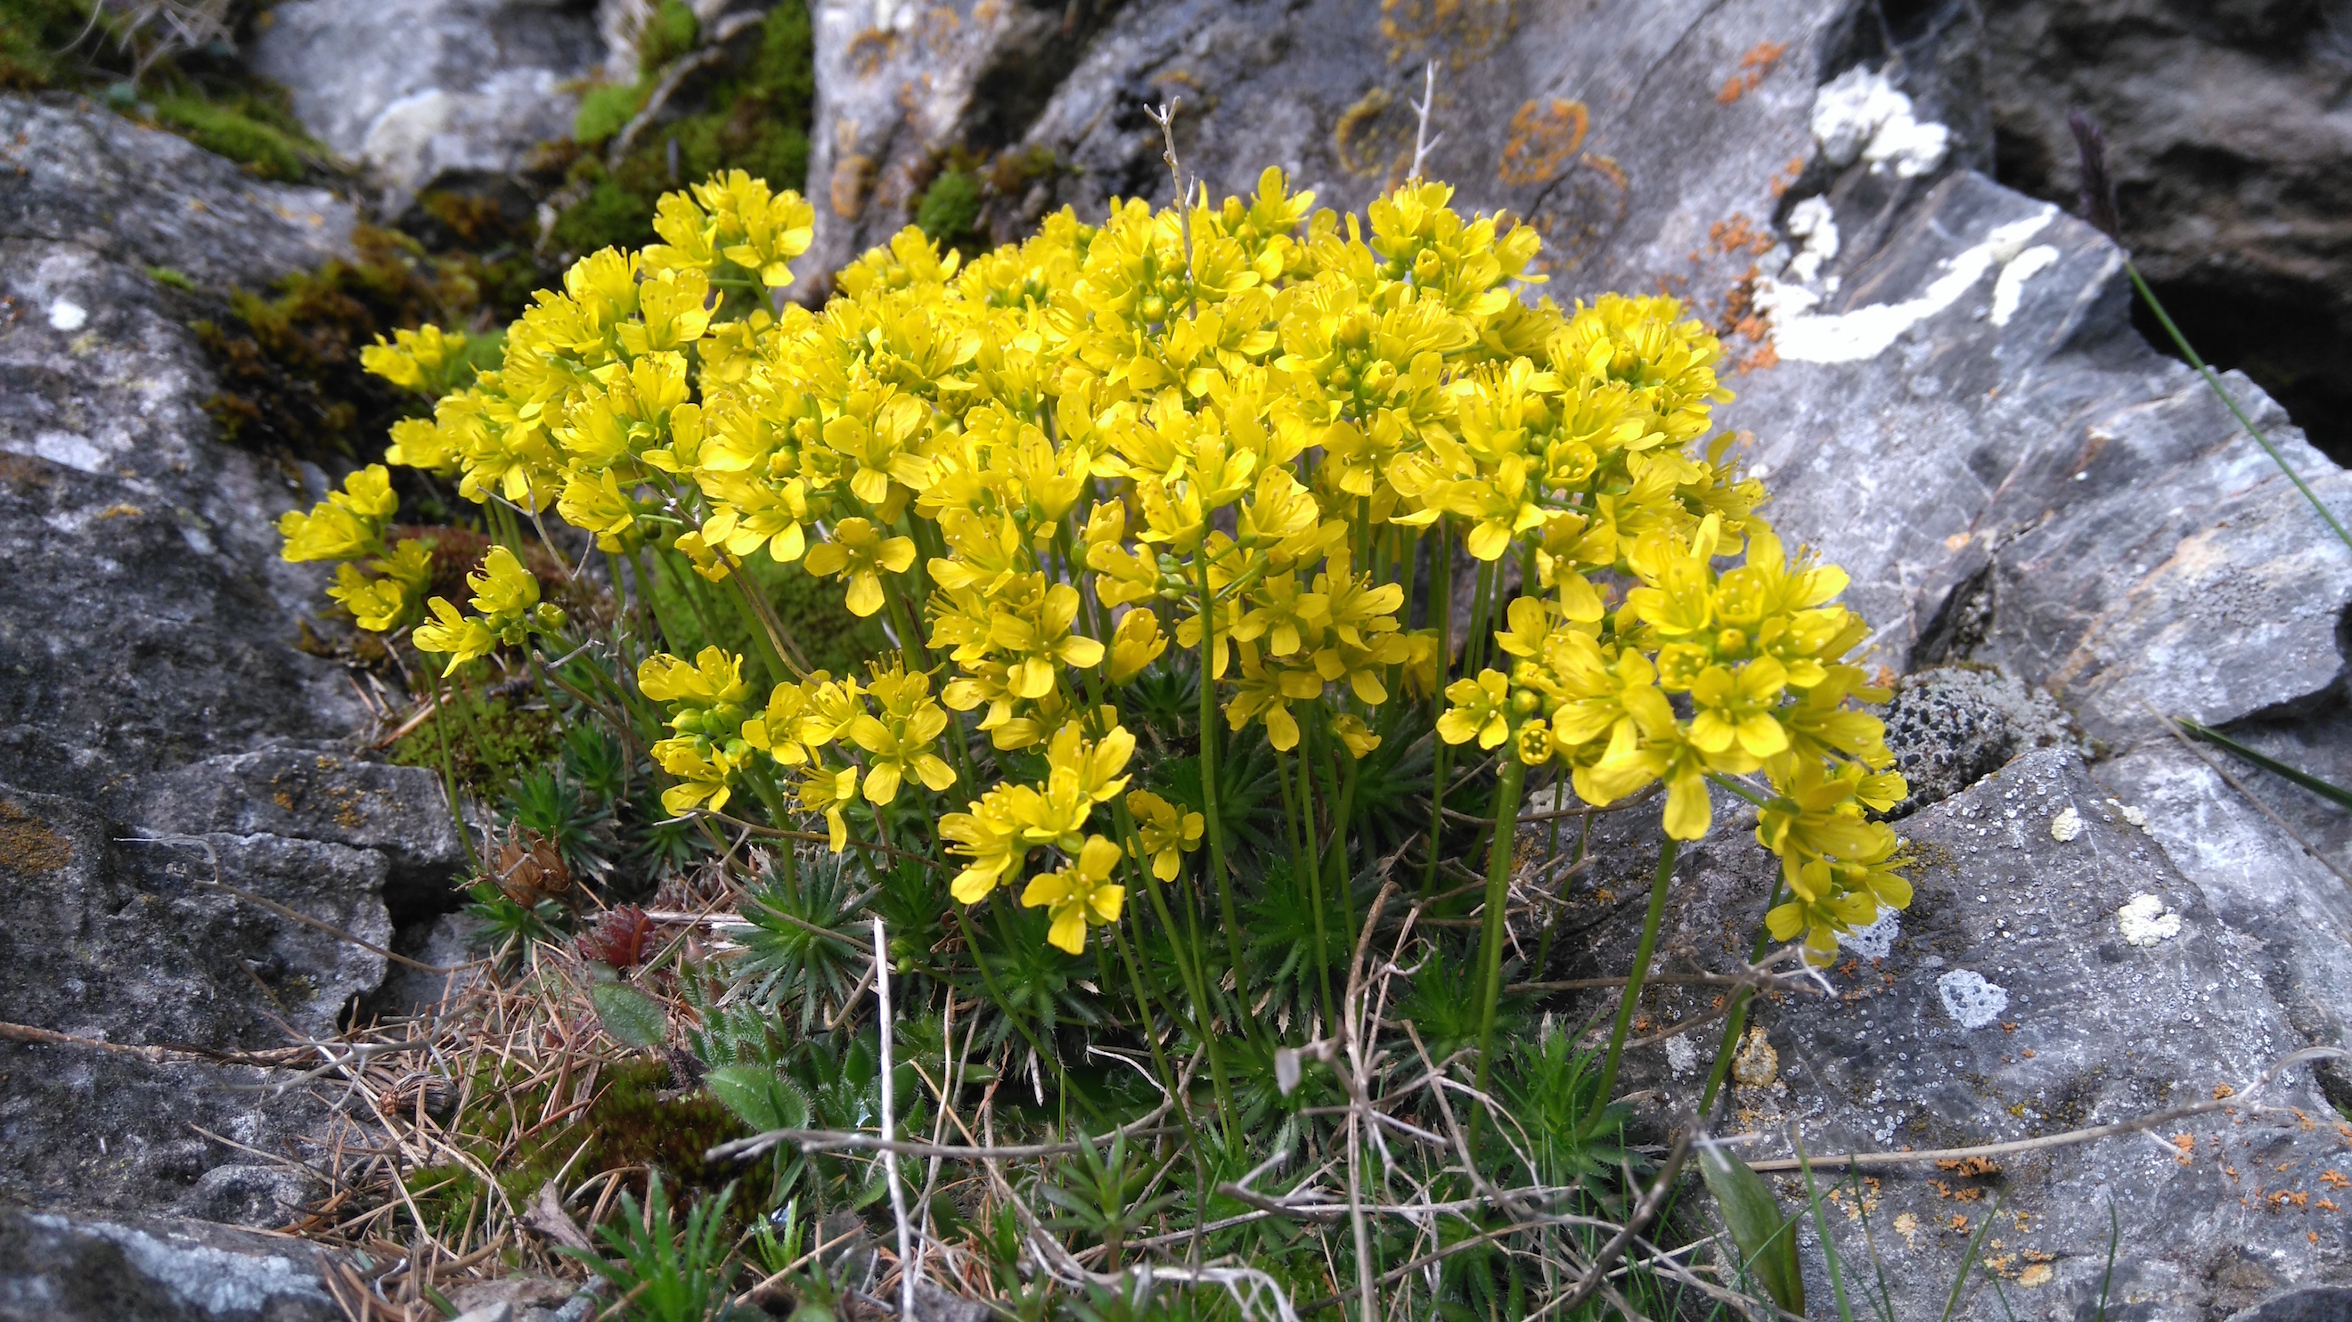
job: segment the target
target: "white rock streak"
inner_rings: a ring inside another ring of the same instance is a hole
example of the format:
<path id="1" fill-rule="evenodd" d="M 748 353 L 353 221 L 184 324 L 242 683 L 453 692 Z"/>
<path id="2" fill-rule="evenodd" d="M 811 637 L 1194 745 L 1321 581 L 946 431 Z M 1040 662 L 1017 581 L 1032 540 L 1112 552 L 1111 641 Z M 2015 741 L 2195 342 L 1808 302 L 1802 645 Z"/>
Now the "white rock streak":
<path id="1" fill-rule="evenodd" d="M 2046 205 L 2036 214 L 1995 228 L 1985 239 L 1948 259 L 1943 273 L 1917 296 L 1897 303 L 1867 305 L 1842 314 L 1814 315 L 1821 296 L 1808 289 L 1769 281 L 1759 282 L 1754 305 L 1772 317 L 1774 347 L 1781 360 L 1826 363 L 1866 361 L 1884 352 L 1906 331 L 1952 306 L 1996 267 L 2005 268 L 2024 259 L 2027 243 L 2049 225 L 2058 209 Z M 2037 258 L 2036 271 L 2048 263 Z"/>
<path id="2" fill-rule="evenodd" d="M 2026 281 L 2058 262 L 2059 254 L 2057 248 L 2044 244 L 2029 248 L 2004 265 L 1996 278 L 1990 319 L 1995 326 L 2006 326 L 2018 310 Z"/>

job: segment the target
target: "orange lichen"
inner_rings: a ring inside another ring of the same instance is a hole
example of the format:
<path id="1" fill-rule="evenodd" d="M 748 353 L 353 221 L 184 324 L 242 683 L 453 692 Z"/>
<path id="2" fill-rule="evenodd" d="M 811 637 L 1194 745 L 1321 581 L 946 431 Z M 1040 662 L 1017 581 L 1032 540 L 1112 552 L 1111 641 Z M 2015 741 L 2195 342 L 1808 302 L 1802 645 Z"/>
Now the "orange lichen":
<path id="1" fill-rule="evenodd" d="M 1589 130 L 1589 109 L 1580 101 L 1553 98 L 1546 102 L 1528 100 L 1514 114 L 1498 168 L 1498 176 L 1505 185 L 1522 186 L 1542 184 L 1556 177 L 1572 163 Z"/>
<path id="2" fill-rule="evenodd" d="M 1739 63 L 1740 72 L 1728 79 L 1717 94 L 1718 104 L 1730 105 L 1758 86 L 1786 52 L 1787 44 L 1767 41 L 1760 43 L 1743 54 Z"/>

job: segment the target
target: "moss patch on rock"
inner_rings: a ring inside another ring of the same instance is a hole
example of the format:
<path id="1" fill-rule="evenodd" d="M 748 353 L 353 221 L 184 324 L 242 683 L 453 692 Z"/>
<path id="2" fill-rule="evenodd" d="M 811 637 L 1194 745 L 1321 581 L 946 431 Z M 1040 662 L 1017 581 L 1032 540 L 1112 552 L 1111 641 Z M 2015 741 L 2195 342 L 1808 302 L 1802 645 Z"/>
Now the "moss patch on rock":
<path id="1" fill-rule="evenodd" d="M 751 49 L 720 65 L 694 108 L 642 134 L 617 164 L 594 152 L 583 152 L 571 166 L 570 185 L 579 198 L 562 213 L 553 231 L 554 246 L 573 256 L 607 247 L 642 245 L 649 233 L 659 195 L 720 170 L 741 169 L 780 188 L 801 188 L 806 177 L 814 72 L 808 11 L 799 4 L 778 4 L 744 42 Z M 647 77 L 635 86 L 598 89 L 584 101 L 577 126 L 579 142 L 589 146 L 615 136 L 642 106 L 664 63 L 692 45 L 661 16 L 674 6 L 665 6 L 649 26 L 642 48 Z"/>

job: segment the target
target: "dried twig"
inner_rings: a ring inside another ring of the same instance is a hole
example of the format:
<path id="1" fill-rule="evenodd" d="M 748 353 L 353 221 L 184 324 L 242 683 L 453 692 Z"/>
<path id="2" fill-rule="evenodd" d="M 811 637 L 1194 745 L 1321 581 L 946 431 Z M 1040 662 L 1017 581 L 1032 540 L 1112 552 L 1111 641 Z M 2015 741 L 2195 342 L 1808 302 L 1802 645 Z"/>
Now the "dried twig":
<path id="1" fill-rule="evenodd" d="M 1880 1152 L 1799 1158 L 1792 1157 L 1748 1162 L 1749 1168 L 1760 1173 L 1803 1170 L 1859 1170 L 1997 1156 L 2066 1146 L 2162 1127 L 2194 1116 L 2243 1106 L 2290 1066 L 2310 1060 L 2352 1058 L 2352 1050 L 2317 1045 L 2282 1056 L 2245 1088 L 2227 1092 L 2219 1097 L 2123 1121 L 2034 1138 L 1969 1147 L 1907 1152 Z"/>

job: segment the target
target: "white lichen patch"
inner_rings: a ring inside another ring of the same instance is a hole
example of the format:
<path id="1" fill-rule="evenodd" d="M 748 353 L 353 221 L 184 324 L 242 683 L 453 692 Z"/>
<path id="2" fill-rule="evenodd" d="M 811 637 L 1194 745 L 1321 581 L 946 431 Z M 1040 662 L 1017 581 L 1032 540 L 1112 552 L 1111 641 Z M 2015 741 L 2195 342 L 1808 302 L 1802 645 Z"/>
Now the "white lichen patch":
<path id="1" fill-rule="evenodd" d="M 1946 1012 L 1964 1029 L 1973 1030 L 1994 1022 L 2009 1003 L 2005 989 L 1972 970 L 1956 970 L 1938 977 L 1937 989 Z"/>
<path id="2" fill-rule="evenodd" d="M 47 314 L 49 323 L 54 329 L 68 333 L 80 330 L 88 320 L 88 311 L 81 305 L 68 298 L 60 297 L 52 301 Z"/>
<path id="3" fill-rule="evenodd" d="M 2118 800 L 2110 798 L 2106 801 L 2117 809 L 2118 813 L 2126 823 L 2145 832 L 2148 828 L 2148 819 L 2145 811 L 2136 806 L 2123 804 Z"/>
<path id="4" fill-rule="evenodd" d="M 2136 895 L 2116 913 L 2120 933 L 2127 944 L 2137 947 L 2152 947 L 2177 936 L 2181 928 L 2181 918 L 2156 895 L 2143 892 Z"/>
<path id="5" fill-rule="evenodd" d="M 1665 1055 L 1671 1073 L 1677 1077 L 1689 1075 L 1697 1068 L 1697 1050 L 1688 1035 L 1684 1034 L 1668 1039 L 1665 1044 Z"/>
<path id="6" fill-rule="evenodd" d="M 1913 178 L 1939 169 L 1949 152 L 1950 132 L 1946 125 L 1917 119 L 1911 99 L 1895 89 L 1883 73 L 1857 66 L 1822 87 L 1816 97 L 1810 125 L 1826 159 L 1840 168 L 1860 159 L 1868 162 L 1874 172 L 1892 172 L 1901 178 Z"/>
<path id="7" fill-rule="evenodd" d="M 1838 255 L 1841 239 L 1832 208 L 1824 197 L 1811 197 L 1799 202 L 1792 210 L 1787 222 L 1787 231 L 1803 245 L 1782 272 L 1782 277 L 1790 282 L 1810 285 L 1817 279 L 1823 266 Z"/>
<path id="8" fill-rule="evenodd" d="M 1872 924 L 1839 935 L 1837 939 L 1840 947 L 1849 953 L 1863 959 L 1883 959 L 1891 954 L 1893 944 L 1901 931 L 1899 912 L 1886 907 Z"/>
<path id="9" fill-rule="evenodd" d="M 2068 806 L 2052 818 L 2048 828 L 2051 838 L 2060 843 L 2072 842 L 2083 834 L 2086 825 L 2076 808 Z"/>

